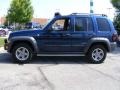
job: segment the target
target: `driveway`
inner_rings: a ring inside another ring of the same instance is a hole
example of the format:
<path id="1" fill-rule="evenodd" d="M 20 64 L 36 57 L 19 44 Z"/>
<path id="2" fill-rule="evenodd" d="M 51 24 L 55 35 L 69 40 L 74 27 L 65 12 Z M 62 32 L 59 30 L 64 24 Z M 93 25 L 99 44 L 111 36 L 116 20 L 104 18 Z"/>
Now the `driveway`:
<path id="1" fill-rule="evenodd" d="M 108 54 L 107 58 L 105 62 L 101 64 L 91 64 L 84 62 L 85 58 L 83 57 L 37 57 L 32 61 L 28 64 L 16 64 L 12 63 L 12 58 L 10 54 L 9 54 L 2 49 L 4 48 L 0 49 L 0 90 L 120 90 L 120 57 L 119 59 L 120 53 L 120 48 L 117 48 L 116 51 L 111 54 Z"/>

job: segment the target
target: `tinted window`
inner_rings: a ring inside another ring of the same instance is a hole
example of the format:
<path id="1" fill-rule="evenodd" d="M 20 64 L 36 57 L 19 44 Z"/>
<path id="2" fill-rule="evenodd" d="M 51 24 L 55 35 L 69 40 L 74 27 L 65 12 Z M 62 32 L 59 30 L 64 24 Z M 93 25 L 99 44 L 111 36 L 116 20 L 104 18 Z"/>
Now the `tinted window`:
<path id="1" fill-rule="evenodd" d="M 91 18 L 89 18 L 77 17 L 75 20 L 75 30 L 78 31 L 89 31 L 93 30 L 93 23 Z"/>
<path id="2" fill-rule="evenodd" d="M 107 20 L 108 19 L 102 18 L 97 18 L 98 30 L 101 31 L 110 31 L 110 26 Z"/>

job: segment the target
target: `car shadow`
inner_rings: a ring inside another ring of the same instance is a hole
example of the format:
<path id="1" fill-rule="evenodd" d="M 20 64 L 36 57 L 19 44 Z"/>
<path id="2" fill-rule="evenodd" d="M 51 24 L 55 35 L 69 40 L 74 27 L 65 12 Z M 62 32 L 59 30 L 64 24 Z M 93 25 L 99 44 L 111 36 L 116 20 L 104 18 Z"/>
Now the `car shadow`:
<path id="1" fill-rule="evenodd" d="M 12 64 L 11 60 L 12 62 L 12 56 L 8 53 L 0 53 L 0 64 L 5 63 L 6 64 L 10 64 L 11 63 Z"/>
<path id="2" fill-rule="evenodd" d="M 70 57 L 66 56 L 57 56 L 47 57 L 49 56 L 45 57 L 46 56 L 42 57 L 43 56 L 39 57 L 35 57 L 30 63 L 31 64 L 87 64 L 86 60 L 85 62 L 85 57 L 81 57 L 69 56 Z"/>
<path id="3" fill-rule="evenodd" d="M 50 57 L 46 56 L 48 57 L 44 56 L 45 57 L 41 56 L 42 57 L 35 57 L 32 59 L 33 60 L 26 64 L 87 64 L 86 59 L 85 61 L 85 57 L 77 57 L 71 56 L 67 57 L 66 55 L 66 57 L 64 56 L 60 57 L 62 56 L 56 57 L 58 56 Z M 8 53 L 0 53 L 0 64 L 16 64 L 18 63 L 13 63 L 13 59 L 11 55 Z M 19 65 L 23 65 L 21 64 L 23 63 L 19 64 Z"/>

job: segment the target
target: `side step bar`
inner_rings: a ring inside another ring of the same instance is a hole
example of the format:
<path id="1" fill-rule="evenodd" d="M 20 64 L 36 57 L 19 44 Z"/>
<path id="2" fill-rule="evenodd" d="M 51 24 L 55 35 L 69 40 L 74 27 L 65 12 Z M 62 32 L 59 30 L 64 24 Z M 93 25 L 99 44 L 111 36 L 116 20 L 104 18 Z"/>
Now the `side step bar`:
<path id="1" fill-rule="evenodd" d="M 83 54 L 37 54 L 37 56 L 86 56 Z"/>

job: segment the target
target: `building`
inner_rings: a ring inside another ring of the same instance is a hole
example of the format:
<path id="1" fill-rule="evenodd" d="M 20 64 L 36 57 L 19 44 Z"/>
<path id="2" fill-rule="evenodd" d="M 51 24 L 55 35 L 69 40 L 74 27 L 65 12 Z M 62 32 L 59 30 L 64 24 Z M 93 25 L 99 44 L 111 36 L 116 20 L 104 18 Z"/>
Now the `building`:
<path id="1" fill-rule="evenodd" d="M 30 21 L 32 22 L 39 23 L 41 25 L 43 25 L 47 23 L 48 19 L 46 18 L 34 18 Z M 5 23 L 6 19 L 5 17 L 0 17 L 0 25 L 3 25 Z"/>
<path id="2" fill-rule="evenodd" d="M 45 25 L 48 21 L 48 19 L 44 18 L 34 18 L 30 21 L 38 23 L 41 25 Z"/>
<path id="3" fill-rule="evenodd" d="M 0 25 L 3 25 L 5 23 L 6 19 L 5 17 L 0 17 Z"/>

